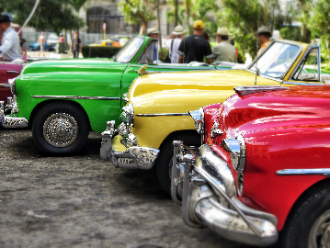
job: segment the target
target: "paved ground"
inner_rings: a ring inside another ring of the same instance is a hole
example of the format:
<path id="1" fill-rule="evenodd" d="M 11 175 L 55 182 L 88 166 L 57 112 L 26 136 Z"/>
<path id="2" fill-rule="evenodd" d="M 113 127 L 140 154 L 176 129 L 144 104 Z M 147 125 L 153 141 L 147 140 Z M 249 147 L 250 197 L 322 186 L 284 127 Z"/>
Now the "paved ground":
<path id="1" fill-rule="evenodd" d="M 48 157 L 41 154 L 33 141 L 30 130 L 6 130 L 0 129 L 0 247 L 98 247 L 133 248 L 188 247 L 247 248 L 247 246 L 240 245 L 221 238 L 208 229 L 192 229 L 184 224 L 180 216 L 180 207 L 172 202 L 161 190 L 158 184 L 153 171 L 141 171 L 116 169 L 109 163 L 99 159 L 100 135 L 91 134 L 87 145 L 81 153 L 73 157 Z"/>

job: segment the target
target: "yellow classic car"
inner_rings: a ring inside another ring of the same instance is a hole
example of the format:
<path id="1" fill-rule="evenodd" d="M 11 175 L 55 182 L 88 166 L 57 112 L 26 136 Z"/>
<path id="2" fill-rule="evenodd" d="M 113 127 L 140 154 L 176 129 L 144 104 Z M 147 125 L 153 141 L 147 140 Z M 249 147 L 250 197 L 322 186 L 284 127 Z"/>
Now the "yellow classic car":
<path id="1" fill-rule="evenodd" d="M 98 41 L 92 44 L 89 44 L 89 46 L 96 47 L 104 47 L 108 46 L 108 47 L 110 46 L 111 47 L 115 46 L 115 42 L 111 40 L 102 40 Z"/>
<path id="2" fill-rule="evenodd" d="M 103 159 L 111 161 L 118 168 L 151 169 L 155 164 L 159 181 L 163 189 L 169 193 L 171 185 L 170 176 L 173 152 L 172 144 L 173 140 L 181 140 L 188 146 L 200 145 L 200 137 L 195 130 L 194 120 L 188 115 L 188 111 L 192 111 L 204 106 L 225 101 L 230 95 L 234 94 L 233 88 L 239 86 L 253 86 L 280 85 L 287 86 L 300 84 L 311 85 L 327 83 L 330 75 L 321 75 L 320 66 L 320 51 L 318 46 L 282 40 L 274 40 L 269 46 L 247 69 L 236 70 L 203 71 L 171 73 L 147 73 L 134 80 L 126 96 L 127 103 L 123 110 L 120 118 L 122 122 L 115 131 L 115 121 L 108 121 L 106 130 L 102 134 L 102 142 L 100 154 Z"/>

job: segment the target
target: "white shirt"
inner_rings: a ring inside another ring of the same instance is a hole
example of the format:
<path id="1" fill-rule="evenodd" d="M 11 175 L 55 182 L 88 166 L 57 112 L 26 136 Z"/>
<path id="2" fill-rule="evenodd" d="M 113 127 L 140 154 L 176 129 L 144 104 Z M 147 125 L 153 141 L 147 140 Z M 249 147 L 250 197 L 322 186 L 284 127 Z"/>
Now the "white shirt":
<path id="1" fill-rule="evenodd" d="M 2 44 L 0 47 L 0 56 L 4 57 L 3 58 L 3 60 L 8 60 L 10 61 L 21 58 L 22 57 L 20 44 L 19 39 L 19 37 L 15 30 L 10 27 L 3 33 Z"/>
<path id="2" fill-rule="evenodd" d="M 178 49 L 182 40 L 182 39 L 175 38 L 173 41 L 173 45 L 172 46 L 170 45 L 169 51 L 170 55 L 169 55 L 171 59 L 171 63 L 178 63 L 179 56 L 178 51 Z M 172 42 L 171 43 L 172 45 Z"/>

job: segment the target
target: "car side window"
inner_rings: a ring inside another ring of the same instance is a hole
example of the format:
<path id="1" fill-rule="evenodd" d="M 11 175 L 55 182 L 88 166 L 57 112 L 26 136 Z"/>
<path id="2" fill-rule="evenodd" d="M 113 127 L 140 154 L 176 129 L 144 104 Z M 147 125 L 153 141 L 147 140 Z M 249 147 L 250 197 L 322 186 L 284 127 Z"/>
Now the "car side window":
<path id="1" fill-rule="evenodd" d="M 142 64 L 148 64 L 150 65 L 159 63 L 158 62 L 158 45 L 157 41 L 152 41 L 145 50 L 143 54 L 140 57 L 137 63 Z"/>
<path id="2" fill-rule="evenodd" d="M 311 49 L 308 55 L 308 56 L 300 65 L 294 76 L 295 81 L 296 80 L 311 81 L 319 81 L 318 74 L 318 49 L 316 48 L 312 48 L 314 49 Z"/>

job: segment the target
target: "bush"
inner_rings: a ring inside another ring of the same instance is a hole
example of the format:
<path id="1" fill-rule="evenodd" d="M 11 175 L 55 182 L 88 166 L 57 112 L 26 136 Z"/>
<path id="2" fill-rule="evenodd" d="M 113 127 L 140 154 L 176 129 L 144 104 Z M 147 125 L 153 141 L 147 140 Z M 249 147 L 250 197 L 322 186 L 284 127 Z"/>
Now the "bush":
<path id="1" fill-rule="evenodd" d="M 103 58 L 111 58 L 122 48 L 118 47 L 97 47 L 83 46 L 82 49 L 82 53 L 84 58 L 98 58 L 96 57 Z"/>
<path id="2" fill-rule="evenodd" d="M 169 53 L 169 49 L 167 48 L 163 48 L 161 49 L 160 49 L 159 54 L 159 58 L 163 63 L 167 57 Z"/>

